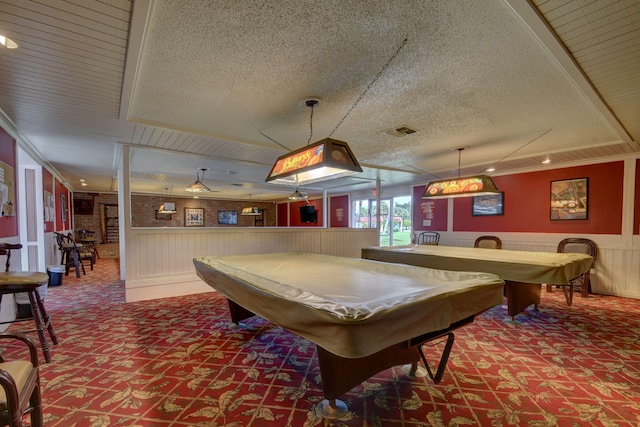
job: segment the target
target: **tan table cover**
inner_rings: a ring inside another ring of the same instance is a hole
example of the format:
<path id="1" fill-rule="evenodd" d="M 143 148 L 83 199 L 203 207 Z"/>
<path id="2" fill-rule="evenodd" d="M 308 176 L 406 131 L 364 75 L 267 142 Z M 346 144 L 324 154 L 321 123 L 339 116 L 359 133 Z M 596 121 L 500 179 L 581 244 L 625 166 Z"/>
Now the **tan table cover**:
<path id="1" fill-rule="evenodd" d="M 349 358 L 363 357 L 422 334 L 447 328 L 450 324 L 481 312 L 503 302 L 503 281 L 496 275 L 484 273 L 467 273 L 435 270 L 403 265 L 381 263 L 367 260 L 306 253 L 276 253 L 268 254 L 195 258 L 194 262 L 198 275 L 209 285 L 243 307 L 310 340 L 333 354 Z"/>
<path id="2" fill-rule="evenodd" d="M 479 248 L 423 245 L 409 245 L 392 247 L 370 247 L 362 249 L 362 258 L 394 263 L 405 263 L 423 267 L 457 271 L 473 271 L 493 273 L 505 280 L 517 282 L 544 284 L 563 285 L 584 273 L 591 267 L 593 260 L 591 256 L 585 254 L 517 251 Z"/>

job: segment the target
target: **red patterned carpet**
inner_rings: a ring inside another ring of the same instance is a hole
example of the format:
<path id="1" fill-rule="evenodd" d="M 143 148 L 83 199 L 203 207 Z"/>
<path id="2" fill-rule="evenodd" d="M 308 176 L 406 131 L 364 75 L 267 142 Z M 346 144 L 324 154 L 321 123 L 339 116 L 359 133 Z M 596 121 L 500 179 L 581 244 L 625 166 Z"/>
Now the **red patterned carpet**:
<path id="1" fill-rule="evenodd" d="M 43 398 L 46 426 L 83 426 L 392 426 L 640 426 L 640 301 L 603 296 L 577 297 L 572 307 L 567 307 L 561 292 L 543 293 L 541 312 L 517 316 L 517 324 L 506 321 L 506 307 L 499 306 L 479 316 L 473 324 L 458 330 L 446 373 L 438 386 L 426 378 L 408 379 L 399 367 L 384 371 L 343 396 L 351 411 L 343 419 L 328 421 L 317 417 L 314 406 L 323 399 L 314 345 L 260 318 L 247 322 L 248 329 L 230 329 L 225 300 L 215 293 L 124 304 L 124 284 L 119 281 L 116 260 L 100 259 L 95 270 L 79 280 L 72 276 L 64 277 L 62 286 L 50 288 L 46 303 L 60 342 L 53 350 L 53 362 L 42 366 Z"/>

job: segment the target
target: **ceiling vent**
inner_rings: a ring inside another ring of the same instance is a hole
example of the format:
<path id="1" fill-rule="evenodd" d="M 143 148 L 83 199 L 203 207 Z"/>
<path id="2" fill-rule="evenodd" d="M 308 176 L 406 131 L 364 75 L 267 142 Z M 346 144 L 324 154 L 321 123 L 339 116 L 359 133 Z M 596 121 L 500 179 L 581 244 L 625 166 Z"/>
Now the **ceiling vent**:
<path id="1" fill-rule="evenodd" d="M 392 136 L 397 138 L 402 137 L 413 134 L 418 132 L 418 131 L 414 129 L 407 126 L 402 126 L 386 131 L 385 133 Z"/>

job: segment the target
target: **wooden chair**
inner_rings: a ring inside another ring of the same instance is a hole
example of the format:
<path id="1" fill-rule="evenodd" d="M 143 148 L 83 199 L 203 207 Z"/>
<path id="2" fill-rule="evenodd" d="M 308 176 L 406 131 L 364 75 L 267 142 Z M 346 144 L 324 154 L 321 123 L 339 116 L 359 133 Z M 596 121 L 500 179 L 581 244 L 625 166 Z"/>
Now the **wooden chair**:
<path id="1" fill-rule="evenodd" d="M 73 239 L 69 239 L 68 235 L 54 232 L 56 242 L 61 253 L 61 264 L 65 266 L 65 276 L 68 276 L 71 269 L 75 270 L 77 278 L 80 278 L 80 272 L 86 275 L 86 271 L 80 254 L 80 248 L 82 245 L 77 245 Z"/>
<path id="2" fill-rule="evenodd" d="M 475 240 L 474 245 L 475 249 L 476 248 L 502 249 L 501 239 L 495 236 L 480 236 Z"/>
<path id="3" fill-rule="evenodd" d="M 47 331 L 54 346 L 58 343 L 57 338 L 42 299 L 38 290 L 39 287 L 48 283 L 49 278 L 46 273 L 38 272 L 29 272 L 9 271 L 9 263 L 11 255 L 11 250 L 15 250 L 23 248 L 21 244 L 16 244 L 0 243 L 0 255 L 7 255 L 7 260 L 5 272 L 0 273 L 0 304 L 4 295 L 14 295 L 18 293 L 26 293 L 29 299 L 32 317 L 3 322 L 1 324 L 30 321 L 34 321 L 35 325 L 35 332 L 37 332 L 41 345 L 44 357 L 46 362 L 50 362 L 51 355 L 47 339 L 45 335 L 45 330 Z"/>
<path id="4" fill-rule="evenodd" d="M 98 252 L 97 245 L 97 240 L 94 236 L 95 232 L 90 230 L 84 229 L 80 229 L 82 230 L 77 230 L 76 234 L 77 238 L 76 240 L 83 245 L 89 249 L 93 255 L 93 263 L 95 264 L 100 257 Z"/>
<path id="5" fill-rule="evenodd" d="M 416 243 L 420 245 L 438 245 L 439 243 L 440 234 L 436 232 L 430 231 L 419 233 Z"/>
<path id="6" fill-rule="evenodd" d="M 30 360 L 19 360 L 9 361 L 0 356 L 0 424 L 12 427 L 22 427 L 24 415 L 30 414 L 31 427 L 43 427 L 43 419 L 38 358 L 36 346 L 31 339 L 22 334 L 14 333 L 0 334 L 0 342 L 4 344 L 10 340 L 25 343 L 29 353 Z"/>
<path id="7" fill-rule="evenodd" d="M 566 238 L 559 242 L 557 249 L 557 253 L 581 253 L 590 255 L 595 263 L 598 251 L 597 246 L 592 240 L 584 238 Z M 580 285 L 581 297 L 588 297 L 588 295 L 591 291 L 590 272 L 589 270 L 582 275 L 570 281 L 567 285 L 563 286 L 564 295 L 568 305 L 572 304 L 574 289 L 574 285 Z M 547 285 L 547 291 L 552 293 L 553 285 Z"/>
<path id="8" fill-rule="evenodd" d="M 93 266 L 95 258 L 95 255 L 91 248 L 83 244 L 76 242 L 72 233 L 67 233 L 67 242 L 71 245 L 73 245 L 75 251 L 77 252 L 82 269 L 83 274 L 87 275 L 86 274 L 84 266 L 84 261 L 88 261 L 90 266 L 90 270 L 93 271 Z"/>

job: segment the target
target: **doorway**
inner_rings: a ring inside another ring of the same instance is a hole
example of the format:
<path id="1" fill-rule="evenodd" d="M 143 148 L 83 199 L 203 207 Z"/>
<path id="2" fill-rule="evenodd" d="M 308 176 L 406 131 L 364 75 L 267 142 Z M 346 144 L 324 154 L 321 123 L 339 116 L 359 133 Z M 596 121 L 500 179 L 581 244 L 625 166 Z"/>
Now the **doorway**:
<path id="1" fill-rule="evenodd" d="M 102 241 L 105 243 L 119 243 L 119 229 L 118 206 L 117 204 L 104 204 L 104 209 L 102 213 L 103 220 L 102 223 L 103 230 L 102 231 L 103 236 Z"/>
<path id="2" fill-rule="evenodd" d="M 411 225 L 411 196 L 407 195 L 380 199 L 380 227 L 379 246 L 395 246 L 410 244 Z M 376 228 L 378 205 L 377 199 L 363 199 L 354 201 L 352 205 L 352 227 L 357 228 Z"/>

